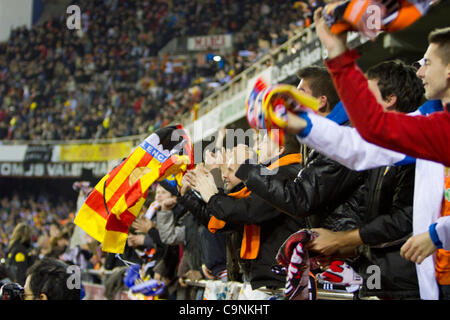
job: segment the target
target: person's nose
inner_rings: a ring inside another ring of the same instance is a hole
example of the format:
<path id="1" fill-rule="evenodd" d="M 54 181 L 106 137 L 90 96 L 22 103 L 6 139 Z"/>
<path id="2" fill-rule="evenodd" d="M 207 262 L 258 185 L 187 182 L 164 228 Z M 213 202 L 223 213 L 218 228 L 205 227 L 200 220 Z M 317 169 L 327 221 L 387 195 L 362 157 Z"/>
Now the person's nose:
<path id="1" fill-rule="evenodd" d="M 416 75 L 421 79 L 425 78 L 424 77 L 424 65 L 423 65 L 417 70 Z"/>

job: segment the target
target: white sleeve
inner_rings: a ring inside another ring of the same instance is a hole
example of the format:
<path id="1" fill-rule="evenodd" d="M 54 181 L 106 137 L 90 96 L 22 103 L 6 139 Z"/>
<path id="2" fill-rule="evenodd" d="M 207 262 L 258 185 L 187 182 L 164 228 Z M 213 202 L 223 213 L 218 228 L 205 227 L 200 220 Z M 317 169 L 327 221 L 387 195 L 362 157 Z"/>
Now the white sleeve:
<path id="1" fill-rule="evenodd" d="M 437 220 L 436 231 L 438 237 L 442 244 L 444 250 L 450 250 L 450 216 L 445 216 L 443 217 L 442 217 Z"/>
<path id="2" fill-rule="evenodd" d="M 409 163 L 413 163 L 414 159 L 397 152 L 377 146 L 364 140 L 359 134 L 356 129 L 345 126 L 341 126 L 334 122 L 324 117 L 311 113 L 307 114 L 311 122 L 305 133 L 303 133 L 304 137 L 298 136 L 301 143 L 305 144 L 328 157 L 342 164 L 350 169 L 360 171 L 385 166 L 402 164 L 402 162 Z"/>

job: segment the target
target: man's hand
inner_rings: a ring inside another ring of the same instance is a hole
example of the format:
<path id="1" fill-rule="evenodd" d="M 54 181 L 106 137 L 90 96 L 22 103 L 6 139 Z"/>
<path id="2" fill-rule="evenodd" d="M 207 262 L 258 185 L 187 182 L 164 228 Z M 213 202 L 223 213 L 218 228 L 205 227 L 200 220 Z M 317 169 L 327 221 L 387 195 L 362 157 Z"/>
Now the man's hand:
<path id="1" fill-rule="evenodd" d="M 323 8 L 318 8 L 314 13 L 314 20 L 316 28 L 316 32 L 322 43 L 326 48 L 328 52 L 328 59 L 332 59 L 344 53 L 347 49 L 346 44 L 346 33 L 344 33 L 337 35 L 334 34 L 330 31 L 323 18 L 321 17 Z"/>
<path id="2" fill-rule="evenodd" d="M 301 132 L 307 125 L 307 121 L 303 118 L 298 116 L 291 112 L 287 112 L 287 122 L 286 131 L 292 134 L 297 134 Z"/>
<path id="3" fill-rule="evenodd" d="M 213 176 L 209 173 L 202 171 L 197 171 L 191 173 L 187 178 L 188 181 L 192 188 L 199 192 L 203 199 L 207 203 L 210 198 L 218 192 L 217 186 L 215 184 Z"/>
<path id="4" fill-rule="evenodd" d="M 412 237 L 407 240 L 405 244 L 401 247 L 400 251 L 400 255 L 404 258 L 418 264 L 422 263 L 423 260 L 437 250 L 430 236 L 428 231 L 421 234 Z"/>
<path id="5" fill-rule="evenodd" d="M 177 198 L 176 197 L 172 197 L 163 201 L 161 205 L 161 209 L 164 211 L 166 211 L 170 210 L 175 206 L 177 202 Z"/>
<path id="6" fill-rule="evenodd" d="M 142 217 L 137 219 L 130 225 L 139 233 L 148 233 L 148 232 L 153 226 L 153 222 L 146 218 Z"/>
<path id="7" fill-rule="evenodd" d="M 189 173 L 189 171 L 187 171 L 183 177 L 181 181 L 182 186 L 181 187 L 179 191 L 181 196 L 184 196 L 191 188 L 191 186 L 187 180 L 186 176 L 187 177 Z"/>
<path id="8" fill-rule="evenodd" d="M 338 251 L 340 244 L 339 237 L 337 233 L 327 229 L 319 228 L 313 228 L 312 231 L 316 232 L 319 235 L 307 244 L 307 248 L 310 250 L 315 251 L 323 255 L 331 255 Z"/>
<path id="9" fill-rule="evenodd" d="M 205 164 L 204 166 L 207 171 L 210 171 L 216 168 L 220 168 L 220 166 L 224 164 L 224 160 L 220 151 L 218 151 L 215 153 L 214 153 L 210 151 L 206 151 L 205 154 Z"/>
<path id="10" fill-rule="evenodd" d="M 128 245 L 131 247 L 136 247 L 144 245 L 145 235 L 139 234 L 141 235 L 134 235 L 132 234 L 128 236 Z"/>
<path id="11" fill-rule="evenodd" d="M 330 230 L 321 228 L 314 228 L 311 230 L 315 232 L 319 235 L 317 237 L 307 244 L 307 248 L 314 251 L 318 252 L 323 255 L 330 255 L 335 254 L 340 255 L 344 252 L 353 252 L 355 247 L 363 244 L 363 243 L 359 235 L 359 229 L 344 231 L 334 232 Z"/>
<path id="12" fill-rule="evenodd" d="M 206 266 L 205 264 L 202 264 L 202 271 L 206 278 L 210 280 L 215 280 L 215 278 L 212 273 Z"/>
<path id="13" fill-rule="evenodd" d="M 238 144 L 233 150 L 231 154 L 231 156 L 226 158 L 228 166 L 232 165 L 236 165 L 238 166 L 244 163 L 246 160 L 251 159 L 255 159 L 255 157 L 254 150 L 246 145 L 242 144 Z"/>

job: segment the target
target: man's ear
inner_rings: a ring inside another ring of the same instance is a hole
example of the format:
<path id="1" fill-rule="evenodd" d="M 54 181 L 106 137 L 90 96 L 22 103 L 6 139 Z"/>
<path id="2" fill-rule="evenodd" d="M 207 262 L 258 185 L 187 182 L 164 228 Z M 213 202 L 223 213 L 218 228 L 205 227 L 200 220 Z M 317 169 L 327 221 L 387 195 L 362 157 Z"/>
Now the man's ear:
<path id="1" fill-rule="evenodd" d="M 40 300 L 48 300 L 48 298 L 46 294 L 45 293 L 41 293 L 39 297 Z"/>
<path id="2" fill-rule="evenodd" d="M 319 106 L 318 111 L 322 113 L 328 112 L 328 100 L 326 96 L 324 95 L 323 95 L 319 97 Z"/>
<path id="3" fill-rule="evenodd" d="M 397 96 L 393 94 L 392 94 L 386 98 L 385 101 L 387 103 L 387 107 L 386 110 L 388 111 L 395 110 L 396 103 L 397 101 Z"/>

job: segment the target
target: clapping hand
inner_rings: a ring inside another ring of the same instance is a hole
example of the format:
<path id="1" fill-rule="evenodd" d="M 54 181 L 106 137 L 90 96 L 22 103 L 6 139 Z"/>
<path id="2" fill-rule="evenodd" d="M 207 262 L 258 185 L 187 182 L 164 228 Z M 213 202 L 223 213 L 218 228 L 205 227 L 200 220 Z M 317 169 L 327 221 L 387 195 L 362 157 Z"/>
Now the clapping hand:
<path id="1" fill-rule="evenodd" d="M 130 225 L 139 233 L 144 233 L 146 234 L 153 226 L 153 222 L 146 218 L 142 217 L 137 219 Z"/>
<path id="2" fill-rule="evenodd" d="M 128 240 L 128 245 L 131 247 L 138 247 L 143 245 L 145 240 L 145 235 L 141 234 L 137 235 L 131 234 L 128 237 L 127 242 Z"/>
<path id="3" fill-rule="evenodd" d="M 208 171 L 210 171 L 216 168 L 219 168 L 224 163 L 224 159 L 222 155 L 222 152 L 218 151 L 214 153 L 210 151 L 206 151 L 205 154 L 205 163 L 204 168 Z"/>
<path id="4" fill-rule="evenodd" d="M 177 202 L 177 198 L 175 197 L 171 197 L 167 199 L 166 198 L 163 202 L 162 200 L 161 208 L 163 211 L 167 211 L 172 209 L 176 204 Z"/>
<path id="5" fill-rule="evenodd" d="M 206 204 L 212 196 L 219 192 L 212 175 L 201 167 L 197 170 L 186 173 L 186 179 L 193 189 L 199 192 Z"/>

